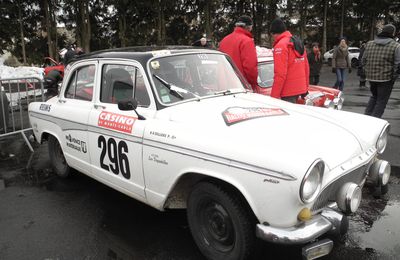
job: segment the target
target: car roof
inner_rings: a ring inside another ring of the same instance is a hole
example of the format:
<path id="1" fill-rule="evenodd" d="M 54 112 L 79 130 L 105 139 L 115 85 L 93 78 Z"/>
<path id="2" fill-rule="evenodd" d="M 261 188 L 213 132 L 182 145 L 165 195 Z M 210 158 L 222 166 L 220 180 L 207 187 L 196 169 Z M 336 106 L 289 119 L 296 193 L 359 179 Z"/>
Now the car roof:
<path id="1" fill-rule="evenodd" d="M 91 52 L 87 54 L 80 55 L 76 60 L 80 60 L 100 58 L 132 59 L 137 60 L 141 62 L 146 62 L 151 58 L 156 56 L 160 56 L 173 54 L 198 53 L 221 53 L 219 51 L 200 47 L 186 46 L 133 46 L 131 47 L 109 49 Z"/>
<path id="2" fill-rule="evenodd" d="M 258 46 L 256 46 L 256 50 L 258 62 L 264 62 L 273 61 L 273 53 L 272 49 L 264 47 Z"/>

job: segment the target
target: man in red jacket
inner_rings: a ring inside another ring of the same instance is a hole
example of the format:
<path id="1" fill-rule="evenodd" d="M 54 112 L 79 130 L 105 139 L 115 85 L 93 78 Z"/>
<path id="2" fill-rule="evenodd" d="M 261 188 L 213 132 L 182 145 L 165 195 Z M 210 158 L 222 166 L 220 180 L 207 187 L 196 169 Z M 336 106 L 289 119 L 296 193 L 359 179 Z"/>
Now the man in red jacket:
<path id="1" fill-rule="evenodd" d="M 271 96 L 277 98 L 294 103 L 296 103 L 298 96 L 307 94 L 309 83 L 309 66 L 305 49 L 303 44 L 299 38 L 294 36 L 287 30 L 285 25 L 281 19 L 278 18 L 272 21 L 270 32 L 274 40 L 273 47 L 274 69 L 274 82 L 272 87 Z"/>
<path id="2" fill-rule="evenodd" d="M 220 44 L 219 50 L 227 54 L 231 57 L 235 64 L 251 86 L 254 91 L 256 90 L 258 74 L 257 63 L 257 57 L 256 50 L 251 31 L 253 26 L 252 19 L 248 16 L 245 15 L 240 17 L 236 23 L 234 31 L 230 34 L 223 38 Z"/>

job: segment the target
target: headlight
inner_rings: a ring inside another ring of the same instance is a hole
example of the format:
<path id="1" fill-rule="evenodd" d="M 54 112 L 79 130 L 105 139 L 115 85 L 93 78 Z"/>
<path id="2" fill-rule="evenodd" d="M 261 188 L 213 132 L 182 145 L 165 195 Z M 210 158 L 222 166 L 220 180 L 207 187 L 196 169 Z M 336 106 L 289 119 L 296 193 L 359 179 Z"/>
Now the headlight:
<path id="1" fill-rule="evenodd" d="M 308 203 L 312 201 L 316 198 L 320 191 L 321 187 L 322 179 L 324 171 L 325 164 L 324 163 L 321 159 L 316 159 L 310 167 L 305 175 L 305 176 L 302 181 L 300 189 L 300 197 L 301 199 L 304 203 Z"/>
<path id="2" fill-rule="evenodd" d="M 305 105 L 312 106 L 314 105 L 313 101 L 311 99 L 307 98 L 305 100 Z"/>
<path id="3" fill-rule="evenodd" d="M 387 143 L 387 138 L 390 126 L 391 125 L 387 124 L 381 133 L 377 141 L 376 146 L 378 154 L 382 154 L 384 151 L 386 147 Z"/>
<path id="4" fill-rule="evenodd" d="M 344 98 L 340 97 L 335 97 L 333 101 L 336 109 L 341 110 L 343 106 Z"/>
<path id="5" fill-rule="evenodd" d="M 335 103 L 331 100 L 327 98 L 324 103 L 324 106 L 327 108 L 333 109 L 335 107 Z"/>

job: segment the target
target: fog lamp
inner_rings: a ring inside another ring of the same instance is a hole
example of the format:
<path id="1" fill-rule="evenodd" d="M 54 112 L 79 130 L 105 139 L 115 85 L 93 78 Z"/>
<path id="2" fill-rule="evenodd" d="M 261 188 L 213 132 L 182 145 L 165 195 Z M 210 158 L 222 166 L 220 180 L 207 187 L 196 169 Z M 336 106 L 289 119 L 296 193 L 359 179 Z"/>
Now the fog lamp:
<path id="1" fill-rule="evenodd" d="M 331 100 L 330 99 L 326 99 L 324 103 L 324 106 L 327 108 L 333 109 L 335 107 L 335 103 Z"/>
<path id="2" fill-rule="evenodd" d="M 362 192 L 360 187 L 357 184 L 353 183 L 345 183 L 341 188 L 337 194 L 336 199 L 337 204 L 340 209 L 345 213 L 347 214 L 354 213 L 358 208 L 360 204 L 362 196 Z"/>
<path id="3" fill-rule="evenodd" d="M 301 221 L 306 221 L 311 219 L 312 218 L 312 214 L 310 210 L 311 209 L 305 208 L 304 208 L 299 212 L 298 217 L 298 219 Z"/>
<path id="4" fill-rule="evenodd" d="M 382 186 L 386 185 L 389 181 L 390 176 L 391 172 L 391 168 L 389 162 L 388 162 L 384 160 L 377 160 L 370 166 L 369 170 L 368 183 L 373 185 L 374 186 Z"/>

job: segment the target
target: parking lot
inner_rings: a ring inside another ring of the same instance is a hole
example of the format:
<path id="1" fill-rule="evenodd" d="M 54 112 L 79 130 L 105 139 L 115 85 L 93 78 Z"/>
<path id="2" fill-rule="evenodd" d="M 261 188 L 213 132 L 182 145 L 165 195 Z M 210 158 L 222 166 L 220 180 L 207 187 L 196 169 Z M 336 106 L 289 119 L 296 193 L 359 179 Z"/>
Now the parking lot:
<path id="1" fill-rule="evenodd" d="M 0 140 L 0 259 L 118 259 L 122 260 L 139 259 L 204 259 L 193 241 L 187 224 L 185 210 L 160 212 L 107 187 L 79 173 L 66 180 L 57 178 L 51 170 L 46 145 L 35 145 L 35 152 L 31 153 L 20 136 Z M 384 198 L 376 199 L 367 192 L 362 193 L 364 200 L 356 214 L 350 217 L 350 230 L 344 238 L 334 238 L 335 245 L 332 253 L 323 259 L 397 259 L 400 252 L 400 227 L 397 223 L 400 210 L 400 81 L 397 81 L 384 116 L 392 125 L 387 149 L 383 157 L 393 164 L 389 192 Z M 362 114 L 369 96 L 369 90 L 358 88 L 358 79 L 353 71 L 346 80 L 344 110 Z M 276 246 L 261 242 L 261 249 L 255 253 L 254 259 L 301 259 L 301 248 Z M 326 65 L 321 76 L 321 85 L 332 86 L 335 80 L 335 76 Z"/>

